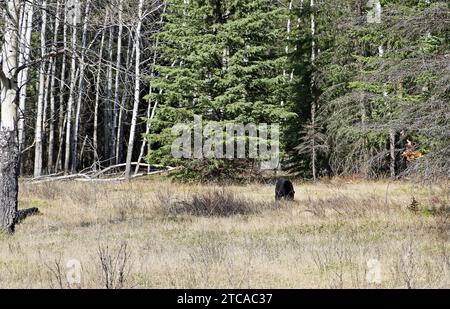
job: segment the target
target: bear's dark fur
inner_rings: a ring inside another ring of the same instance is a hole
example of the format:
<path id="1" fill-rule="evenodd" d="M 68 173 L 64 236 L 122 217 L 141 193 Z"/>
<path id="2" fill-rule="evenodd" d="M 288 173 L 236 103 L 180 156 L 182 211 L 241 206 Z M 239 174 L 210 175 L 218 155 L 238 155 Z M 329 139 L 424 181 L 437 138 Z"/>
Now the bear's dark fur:
<path id="1" fill-rule="evenodd" d="M 275 200 L 280 200 L 283 198 L 287 200 L 294 200 L 294 195 L 295 193 L 292 182 L 288 180 L 284 179 L 279 179 L 276 184 L 275 195 Z"/>

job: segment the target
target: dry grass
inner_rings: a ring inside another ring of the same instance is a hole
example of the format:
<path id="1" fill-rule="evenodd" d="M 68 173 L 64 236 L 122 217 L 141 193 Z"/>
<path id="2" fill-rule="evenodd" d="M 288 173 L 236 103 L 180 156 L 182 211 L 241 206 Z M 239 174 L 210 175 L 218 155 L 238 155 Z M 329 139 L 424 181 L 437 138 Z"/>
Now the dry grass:
<path id="1" fill-rule="evenodd" d="M 197 192 L 189 196 L 184 196 L 180 197 L 175 194 L 166 192 L 157 194 L 158 202 L 162 213 L 164 213 L 168 216 L 174 216 L 182 214 L 186 214 L 195 216 L 212 217 L 224 217 L 240 215 L 247 215 L 260 213 L 263 209 L 275 209 L 280 206 L 274 201 L 270 202 L 266 201 L 255 201 L 250 197 L 227 190 L 222 187 L 219 189 L 215 188 L 202 192 Z"/>
<path id="2" fill-rule="evenodd" d="M 21 184 L 20 208 L 39 207 L 42 215 L 29 217 L 17 227 L 17 232 L 11 237 L 0 235 L 0 288 L 133 288 L 304 288 L 309 287 L 330 288 L 432 288 L 450 287 L 450 241 L 449 187 L 421 187 L 401 182 L 394 183 L 332 180 L 318 184 L 295 184 L 296 198 L 294 202 L 274 203 L 274 186 L 255 184 L 222 188 L 211 186 L 176 184 L 156 178 L 125 183 L 104 184 L 71 182 L 38 184 Z M 68 261 L 74 259 L 81 263 L 81 282 L 76 284 L 67 283 Z M 373 259 L 380 262 L 380 284 L 369 283 L 367 279 Z M 418 210 L 413 212 L 408 209 L 414 197 L 418 204 Z"/>

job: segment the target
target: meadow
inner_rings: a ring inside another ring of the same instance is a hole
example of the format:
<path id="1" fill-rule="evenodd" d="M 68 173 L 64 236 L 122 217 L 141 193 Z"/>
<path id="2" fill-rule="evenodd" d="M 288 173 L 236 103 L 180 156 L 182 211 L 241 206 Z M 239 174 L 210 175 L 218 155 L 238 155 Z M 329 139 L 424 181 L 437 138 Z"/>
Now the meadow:
<path id="1" fill-rule="evenodd" d="M 450 192 L 448 184 L 427 186 L 404 181 L 366 181 L 355 179 L 328 179 L 316 184 L 295 182 L 295 201 L 274 203 L 274 184 L 214 185 L 174 183 L 159 176 L 130 182 L 75 182 L 21 183 L 19 208 L 39 207 L 41 213 L 27 218 L 17 226 L 15 235 L 0 235 L 0 288 L 450 288 Z M 67 275 L 71 270 L 69 261 L 80 261 L 81 274 L 79 283 L 68 282 Z"/>

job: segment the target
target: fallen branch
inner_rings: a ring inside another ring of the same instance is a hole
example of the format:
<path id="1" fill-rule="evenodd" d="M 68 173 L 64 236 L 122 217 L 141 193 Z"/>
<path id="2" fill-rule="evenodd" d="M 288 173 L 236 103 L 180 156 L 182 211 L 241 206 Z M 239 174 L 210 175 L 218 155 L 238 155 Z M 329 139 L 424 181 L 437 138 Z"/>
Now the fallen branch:
<path id="1" fill-rule="evenodd" d="M 166 173 L 168 173 L 172 171 L 180 169 L 182 167 L 171 167 L 164 170 L 157 171 L 146 173 L 141 173 L 135 174 L 130 177 L 130 179 L 134 179 L 150 175 L 156 175 Z M 115 178 L 107 178 L 95 179 L 91 178 L 87 179 L 73 179 L 77 181 L 88 182 L 107 182 L 122 181 L 126 180 L 125 177 L 117 177 Z"/>
<path id="2" fill-rule="evenodd" d="M 29 179 L 27 182 L 32 183 L 42 183 L 54 181 L 71 180 L 78 178 L 85 178 L 89 179 L 91 178 L 87 175 L 85 174 L 72 174 L 74 175 L 55 176 L 56 177 L 48 176 L 43 176 L 36 178 Z"/>
<path id="3" fill-rule="evenodd" d="M 125 166 L 125 164 L 119 164 L 105 169 L 93 175 L 89 175 L 84 173 L 80 173 L 71 175 L 55 176 L 50 175 L 34 178 L 27 180 L 27 183 L 31 183 L 33 184 L 50 182 L 55 181 L 60 181 L 73 180 L 87 182 L 100 182 L 121 181 L 125 180 L 125 178 L 121 172 L 119 177 L 101 178 L 97 177 L 108 171 L 118 167 Z M 146 173 L 140 173 L 132 175 L 131 179 L 139 178 L 144 176 L 161 174 L 170 172 L 182 168 L 180 167 L 166 167 L 165 169 L 157 171 Z M 156 167 L 153 164 L 152 167 Z"/>
<path id="4" fill-rule="evenodd" d="M 92 178 L 96 178 L 101 175 L 113 169 L 126 166 L 126 163 L 120 163 L 122 164 L 118 164 L 110 166 L 98 172 L 92 176 Z M 145 167 L 157 167 L 170 169 L 173 167 L 164 167 L 162 166 L 145 164 L 137 162 L 134 162 L 130 164 L 133 165 L 139 165 Z"/>

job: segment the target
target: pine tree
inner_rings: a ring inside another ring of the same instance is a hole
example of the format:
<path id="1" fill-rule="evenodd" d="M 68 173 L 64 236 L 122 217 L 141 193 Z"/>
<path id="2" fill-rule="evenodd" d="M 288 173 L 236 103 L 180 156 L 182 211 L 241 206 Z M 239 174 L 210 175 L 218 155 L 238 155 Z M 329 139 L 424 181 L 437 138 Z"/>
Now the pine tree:
<path id="1" fill-rule="evenodd" d="M 149 162 L 154 163 L 173 164 L 174 160 L 170 154 L 171 141 L 176 137 L 171 136 L 171 128 L 175 123 L 192 121 L 193 114 L 202 116 L 204 125 L 209 122 L 215 122 L 223 126 L 228 122 L 243 123 L 283 123 L 296 116 L 287 101 L 289 91 L 287 69 L 287 56 L 284 51 L 286 7 L 265 0 L 247 1 L 186 1 L 174 0 L 169 2 L 165 27 L 159 35 L 162 43 L 161 54 L 165 63 L 154 68 L 158 76 L 150 83 L 154 89 L 148 99 L 160 101 L 159 110 L 151 126 L 154 130 L 150 136 L 153 148 L 148 157 Z M 231 162 L 210 160 L 207 164 L 222 166 Z"/>
<path id="2" fill-rule="evenodd" d="M 430 4 L 429 1 L 387 1 L 381 1 L 382 9 L 380 22 L 369 22 L 369 15 L 374 8 L 366 6 L 366 1 L 356 1 L 356 5 L 349 6 L 349 2 L 337 3 L 326 0 L 323 4 L 325 14 L 319 15 L 318 44 L 321 51 L 317 61 L 316 79 L 320 93 L 319 101 L 323 103 L 320 112 L 320 121 L 326 130 L 329 148 L 329 165 L 333 174 L 361 174 L 367 177 L 389 174 L 396 176 L 402 173 L 406 167 L 401 156 L 406 139 L 414 140 L 418 149 L 424 153 L 431 151 L 441 153 L 440 159 L 432 160 L 436 164 L 442 166 L 443 153 L 448 152 L 444 136 L 438 133 L 438 127 L 442 128 L 449 127 L 445 122 L 445 117 L 431 121 L 431 126 L 425 125 L 423 119 L 431 117 L 430 112 L 434 108 L 447 115 L 448 105 L 443 104 L 446 91 L 445 81 L 445 62 L 443 58 L 448 51 L 448 23 L 441 23 L 448 15 L 447 5 L 440 0 Z"/>

